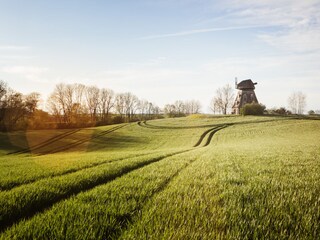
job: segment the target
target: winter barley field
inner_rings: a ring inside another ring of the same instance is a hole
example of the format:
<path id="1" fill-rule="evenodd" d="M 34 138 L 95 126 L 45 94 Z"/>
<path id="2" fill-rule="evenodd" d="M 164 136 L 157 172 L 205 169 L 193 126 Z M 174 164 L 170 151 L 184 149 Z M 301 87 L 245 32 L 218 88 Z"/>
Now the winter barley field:
<path id="1" fill-rule="evenodd" d="M 156 120 L 134 123 L 82 129 L 28 131 L 0 135 L 0 239 L 320 239 L 320 120 L 277 117 L 206 117 L 197 115 L 184 118 Z"/>

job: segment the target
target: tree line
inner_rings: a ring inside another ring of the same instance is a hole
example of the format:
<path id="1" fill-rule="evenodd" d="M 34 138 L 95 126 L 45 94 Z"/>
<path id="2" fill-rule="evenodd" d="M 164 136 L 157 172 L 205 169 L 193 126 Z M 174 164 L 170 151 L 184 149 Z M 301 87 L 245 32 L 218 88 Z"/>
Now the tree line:
<path id="1" fill-rule="evenodd" d="M 31 129 L 85 127 L 151 119 L 167 117 L 180 117 L 200 113 L 201 109 L 201 104 L 198 100 L 176 101 L 166 105 L 162 108 L 153 103 L 138 97 L 130 92 L 116 93 L 111 89 L 105 88 L 100 88 L 77 83 L 71 84 L 67 84 L 61 83 L 56 85 L 46 102 L 46 111 L 39 109 L 39 103 L 41 99 L 41 95 L 35 92 L 25 95 L 10 88 L 6 82 L 0 80 L 0 131 L 8 131 L 16 129 L 23 129 L 27 128 Z M 306 95 L 300 92 L 294 92 L 289 96 L 288 101 L 289 111 L 283 107 L 277 109 L 265 110 L 265 106 L 260 103 L 258 107 L 253 104 L 247 106 L 245 110 L 249 114 L 263 111 L 273 114 L 303 114 L 306 106 Z M 233 88 L 229 84 L 217 89 L 211 101 L 210 106 L 211 111 L 215 114 L 227 114 L 231 108 L 235 97 Z"/>
<path id="2" fill-rule="evenodd" d="M 38 93 L 32 93 L 24 95 L 8 87 L 6 82 L 0 80 L 0 130 L 6 131 L 29 128 L 29 129 L 58 128 L 83 127 L 102 125 L 151 119 L 167 117 L 176 117 L 185 116 L 191 114 L 200 113 L 201 106 L 199 101 L 194 100 L 186 101 L 177 101 L 172 104 L 168 104 L 162 109 L 154 103 L 144 99 L 140 99 L 135 95 L 130 92 L 116 93 L 111 89 L 105 88 L 99 88 L 95 86 L 87 86 L 79 83 L 69 84 L 60 83 L 56 85 L 46 102 L 46 111 L 39 109 L 39 103 L 42 96 Z"/>

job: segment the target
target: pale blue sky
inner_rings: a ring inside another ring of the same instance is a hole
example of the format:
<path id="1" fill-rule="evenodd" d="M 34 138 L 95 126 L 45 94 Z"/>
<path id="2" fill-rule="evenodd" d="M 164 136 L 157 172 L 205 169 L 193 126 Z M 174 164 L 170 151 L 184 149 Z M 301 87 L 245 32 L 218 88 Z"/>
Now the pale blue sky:
<path id="1" fill-rule="evenodd" d="M 258 100 L 269 108 L 282 106 L 287 107 L 288 96 L 295 91 L 301 91 L 307 95 L 307 109 L 320 110 L 320 1 L 274 0 L 241 0 L 218 1 L 208 0 L 138 0 L 134 1 L 82 0 L 0 0 L 0 79 L 7 81 L 11 87 L 24 93 L 39 91 L 45 100 L 56 84 L 61 82 L 68 83 L 76 82 L 110 88 L 118 92 L 130 91 L 138 96 L 162 106 L 175 100 L 199 99 L 203 106 L 203 112 L 207 112 L 209 103 L 216 89 L 228 83 L 233 86 L 235 76 L 240 80 L 250 78 L 258 83 L 256 90 Z"/>

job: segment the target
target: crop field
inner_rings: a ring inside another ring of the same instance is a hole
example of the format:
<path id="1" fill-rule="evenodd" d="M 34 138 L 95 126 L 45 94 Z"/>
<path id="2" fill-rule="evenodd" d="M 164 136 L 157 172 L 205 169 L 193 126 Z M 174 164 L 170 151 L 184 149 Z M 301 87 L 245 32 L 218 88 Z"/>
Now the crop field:
<path id="1" fill-rule="evenodd" d="M 4 133 L 0 133 L 0 239 L 320 239 L 320 120 L 283 117 L 210 117 L 196 115 L 183 118 L 154 120 L 84 129 L 50 130 Z"/>

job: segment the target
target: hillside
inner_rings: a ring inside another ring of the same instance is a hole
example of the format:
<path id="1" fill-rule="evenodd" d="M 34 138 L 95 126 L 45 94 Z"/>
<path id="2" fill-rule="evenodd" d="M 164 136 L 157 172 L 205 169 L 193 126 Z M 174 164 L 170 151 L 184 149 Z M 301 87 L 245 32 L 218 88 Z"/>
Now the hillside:
<path id="1" fill-rule="evenodd" d="M 84 129 L 31 131 L 0 134 L 1 147 L 0 154 L 0 239 L 107 239 L 111 238 L 130 239 L 250 239 L 254 238 L 279 239 L 316 239 L 320 237 L 320 120 L 315 120 L 273 117 L 192 117 L 157 120 Z"/>

